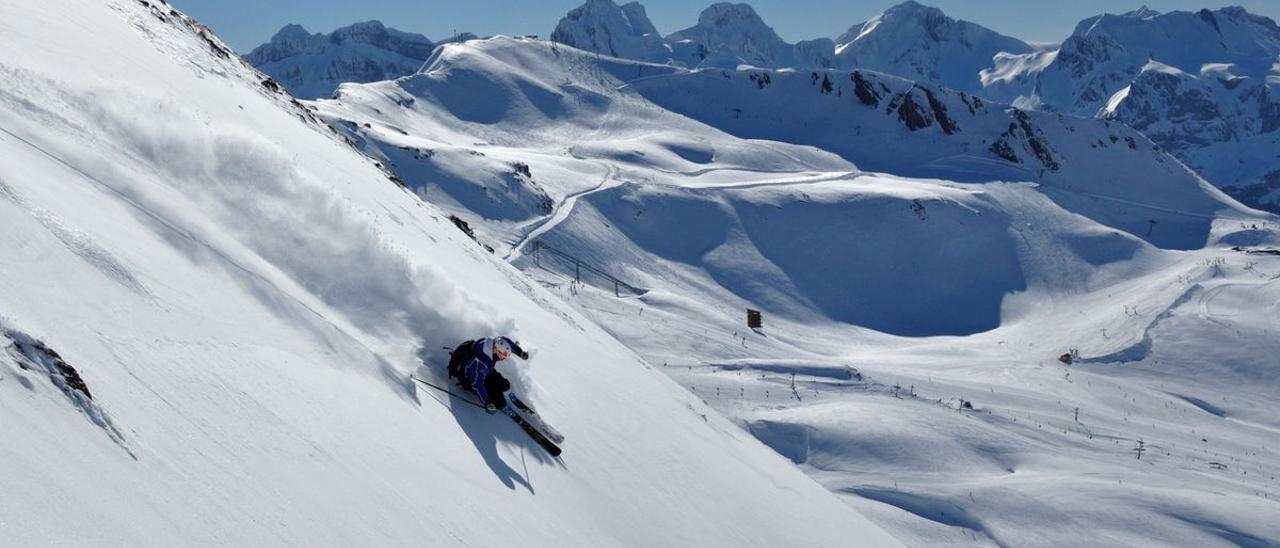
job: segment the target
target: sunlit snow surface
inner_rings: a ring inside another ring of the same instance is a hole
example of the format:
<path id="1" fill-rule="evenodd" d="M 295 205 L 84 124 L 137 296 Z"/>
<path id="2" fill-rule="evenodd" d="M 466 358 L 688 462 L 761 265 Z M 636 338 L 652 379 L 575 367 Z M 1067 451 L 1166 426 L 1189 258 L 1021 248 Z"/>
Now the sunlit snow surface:
<path id="1" fill-rule="evenodd" d="M 882 530 L 646 363 L 587 318 L 458 231 L 443 210 L 404 190 L 304 107 L 268 85 L 205 29 L 159 2 L 53 0 L 0 3 L 0 344 L 0 544 L 18 546 L 365 545 L 572 546 L 837 546 L 851 541 L 896 545 Z M 444 345 L 497 332 L 512 335 L 532 350 L 533 360 L 512 373 L 523 392 L 568 438 L 563 459 L 552 460 L 512 423 L 416 387 L 409 377 L 422 358 L 439 368 Z"/>

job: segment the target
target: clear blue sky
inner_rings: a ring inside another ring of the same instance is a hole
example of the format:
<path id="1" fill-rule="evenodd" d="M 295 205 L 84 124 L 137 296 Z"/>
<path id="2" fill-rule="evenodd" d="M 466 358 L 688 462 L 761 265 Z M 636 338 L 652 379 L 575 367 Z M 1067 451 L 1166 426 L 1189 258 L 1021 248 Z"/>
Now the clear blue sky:
<path id="1" fill-rule="evenodd" d="M 207 24 L 239 51 L 246 52 L 270 38 L 282 25 L 298 22 L 312 32 L 326 32 L 353 22 L 377 19 L 396 29 L 421 33 L 435 40 L 452 34 L 454 29 L 480 34 L 536 34 L 546 37 L 566 11 L 581 4 L 583 0 L 168 0 L 174 5 Z M 1146 4 L 1159 11 L 1190 10 L 1240 4 L 1252 12 L 1280 20 L 1280 0 L 981 0 L 920 0 L 925 4 L 939 7 L 953 17 L 976 22 L 1000 32 L 1030 41 L 1058 42 L 1067 36 L 1079 20 L 1103 12 L 1120 13 Z M 784 39 L 793 42 L 804 39 L 834 36 L 895 4 L 899 0 L 747 0 Z M 669 33 L 694 24 L 700 11 L 713 1 L 693 2 L 686 0 L 641 0 L 659 31 Z"/>

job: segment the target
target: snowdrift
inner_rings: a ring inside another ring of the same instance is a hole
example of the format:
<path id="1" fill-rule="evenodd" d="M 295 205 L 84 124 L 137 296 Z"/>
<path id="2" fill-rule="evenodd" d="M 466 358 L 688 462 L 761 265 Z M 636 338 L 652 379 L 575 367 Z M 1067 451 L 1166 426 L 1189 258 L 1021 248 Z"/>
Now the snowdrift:
<path id="1" fill-rule="evenodd" d="M 895 545 L 894 541 L 809 479 L 691 396 L 575 311 L 467 238 L 441 210 L 418 199 L 272 83 L 247 67 L 204 27 L 161 3 L 115 0 L 88 4 L 57 0 L 0 6 L 0 233 L 0 454 L 8 472 L 0 475 L 0 535 L 13 544 L 364 544 L 697 545 Z M 547 459 L 515 426 L 417 390 L 407 377 L 421 358 L 436 364 L 443 344 L 490 333 L 509 333 L 537 350 L 521 388 L 569 438 L 564 460 Z"/>

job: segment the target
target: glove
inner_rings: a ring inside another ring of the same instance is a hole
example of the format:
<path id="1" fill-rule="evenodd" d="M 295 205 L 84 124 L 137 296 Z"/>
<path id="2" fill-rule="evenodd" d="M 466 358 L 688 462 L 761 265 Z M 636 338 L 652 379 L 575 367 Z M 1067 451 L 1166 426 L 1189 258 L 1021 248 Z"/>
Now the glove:
<path id="1" fill-rule="evenodd" d="M 497 413 L 498 409 L 496 405 L 492 403 L 488 403 L 485 407 L 487 413 L 492 415 Z"/>
<path id="2" fill-rule="evenodd" d="M 516 352 L 516 355 L 523 360 L 528 360 L 529 358 L 529 354 L 527 351 L 521 350 Z"/>

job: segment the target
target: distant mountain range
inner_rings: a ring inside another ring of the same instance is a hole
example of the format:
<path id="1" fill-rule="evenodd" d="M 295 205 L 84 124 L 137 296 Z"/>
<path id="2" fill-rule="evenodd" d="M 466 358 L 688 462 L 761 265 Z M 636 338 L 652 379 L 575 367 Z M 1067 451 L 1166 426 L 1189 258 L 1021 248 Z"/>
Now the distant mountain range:
<path id="1" fill-rule="evenodd" d="M 300 25 L 293 24 L 283 27 L 269 42 L 258 47 L 244 57 L 247 61 L 285 86 L 295 97 L 310 99 L 328 96 L 343 82 L 363 83 L 392 79 L 414 73 L 420 68 L 437 44 L 423 35 L 399 31 L 385 26 L 380 21 L 369 21 L 340 28 L 328 34 L 312 34 Z M 453 39 L 467 40 L 476 36 L 464 34 Z"/>
<path id="2" fill-rule="evenodd" d="M 1120 15 L 1101 15 L 1084 20 L 1060 46 L 1037 46 L 946 15 L 942 11 L 909 0 L 851 28 L 835 40 L 819 39 L 790 44 L 783 40 L 746 4 L 714 4 L 703 12 L 696 26 L 660 37 L 646 18 L 638 26 L 644 39 L 624 48 L 607 39 L 623 34 L 621 13 L 644 15 L 643 8 L 634 3 L 620 8 L 608 0 L 592 0 L 562 19 L 551 39 L 587 50 L 617 56 L 696 67 L 734 68 L 741 65 L 775 69 L 868 69 L 935 84 L 1027 109 L 1122 121 L 1138 129 L 1214 184 L 1250 205 L 1280 212 L 1280 29 L 1272 19 L 1252 14 L 1239 7 L 1163 14 L 1144 8 Z"/>
<path id="3" fill-rule="evenodd" d="M 1034 45 L 969 22 L 953 19 L 940 10 L 911 1 L 899 4 L 835 37 L 787 43 L 747 4 L 715 3 L 704 10 L 693 26 L 663 36 L 638 2 L 619 5 L 610 0 L 589 0 L 564 16 L 549 37 L 553 41 L 603 55 L 690 68 L 726 68 L 871 70 L 938 85 L 1021 108 L 1119 121 L 1136 128 L 1214 184 L 1251 206 L 1280 212 L 1280 66 L 1280 29 L 1274 21 L 1236 7 L 1164 14 L 1145 8 L 1119 15 L 1102 14 L 1082 21 L 1061 45 Z M 392 79 L 416 72 L 435 45 L 424 36 L 398 32 L 373 21 L 314 36 L 294 24 L 283 29 L 270 42 L 254 50 L 246 59 L 303 98 L 329 96 L 341 82 L 367 82 Z"/>

